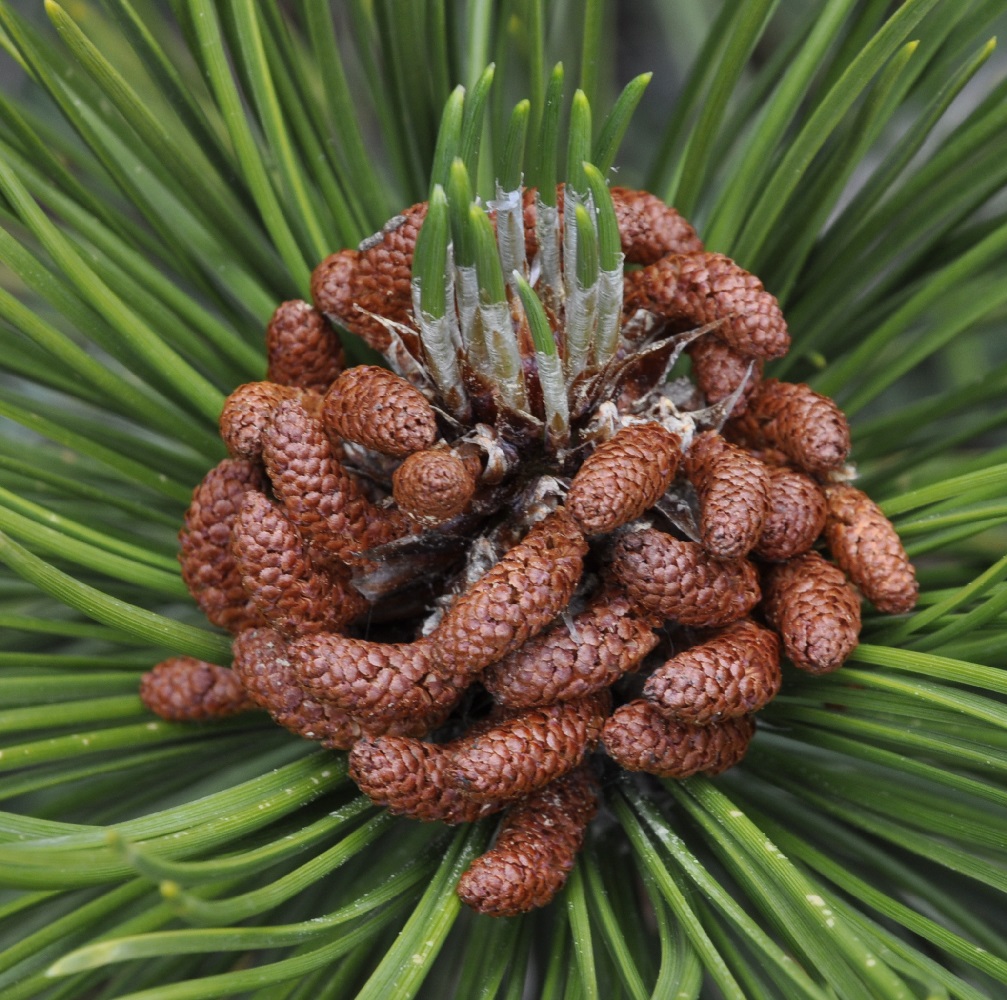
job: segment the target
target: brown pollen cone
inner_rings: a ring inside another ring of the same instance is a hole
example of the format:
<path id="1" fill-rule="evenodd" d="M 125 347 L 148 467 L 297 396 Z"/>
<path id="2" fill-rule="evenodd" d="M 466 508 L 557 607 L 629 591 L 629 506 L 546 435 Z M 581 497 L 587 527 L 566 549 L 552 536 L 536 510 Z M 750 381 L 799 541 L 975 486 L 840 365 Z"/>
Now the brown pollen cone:
<path id="1" fill-rule="evenodd" d="M 476 455 L 463 457 L 445 447 L 413 452 L 395 471 L 392 478 L 392 492 L 398 508 L 419 524 L 428 525 L 442 523 L 464 512 L 474 497 L 482 464 Z"/>
<path id="2" fill-rule="evenodd" d="M 352 294 L 353 278 L 358 263 L 359 251 L 355 249 L 345 249 L 330 255 L 315 267 L 311 276 L 311 295 L 315 306 L 320 312 L 338 322 L 341 326 L 363 338 L 368 345 L 379 351 L 387 347 L 390 339 L 386 330 L 379 325 L 358 315 L 354 305 Z M 354 327 L 360 322 L 367 322 L 364 333 Z M 370 326 L 376 327 L 372 343 Z"/>
<path id="3" fill-rule="evenodd" d="M 272 627 L 289 636 L 312 632 L 336 630 L 367 610 L 367 603 L 346 580 L 340 581 L 314 569 L 307 555 L 301 535 L 286 515 L 263 494 L 257 491 L 249 491 L 245 496 L 232 534 L 232 548 L 245 589 L 262 616 Z"/>
<path id="4" fill-rule="evenodd" d="M 665 715 L 691 725 L 707 725 L 722 719 L 735 718 L 757 712 L 775 697 L 781 687 L 780 644 L 777 635 L 747 618 L 714 633 L 695 646 L 674 656 L 648 678 L 642 693 Z"/>
<path id="5" fill-rule="evenodd" d="M 442 671 L 451 677 L 472 679 L 487 666 L 516 649 L 544 628 L 570 601 L 581 575 L 587 544 L 570 516 L 560 509 L 534 525 L 523 540 L 511 549 L 451 606 L 432 635 Z"/>
<path id="6" fill-rule="evenodd" d="M 583 463 L 572 480 L 564 506 L 586 535 L 606 533 L 635 519 L 657 502 L 667 489 L 678 467 L 681 443 L 679 437 L 655 422 L 623 427 L 609 440 L 598 447 Z"/>
<path id="7" fill-rule="evenodd" d="M 303 300 L 293 300 L 282 303 L 276 310 L 267 325 L 266 338 L 268 365 L 268 378 L 270 382 L 323 392 L 338 376 L 345 364 L 345 358 L 339 338 L 320 312 Z"/>
<path id="8" fill-rule="evenodd" d="M 424 821 L 441 821 L 451 825 L 475 821 L 502 808 L 503 803 L 473 801 L 445 781 L 445 769 L 451 755 L 450 745 L 438 745 L 407 737 L 385 736 L 377 738 L 363 738 L 354 745 L 349 756 L 349 773 L 362 792 L 377 805 L 385 807 L 392 813 Z"/>
<path id="9" fill-rule="evenodd" d="M 823 530 L 826 519 L 826 502 L 822 489 L 808 476 L 784 466 L 768 466 L 769 478 L 768 484 L 769 506 L 754 553 L 761 558 L 770 561 L 783 561 L 809 550 Z"/>
<path id="10" fill-rule="evenodd" d="M 350 749 L 363 734 L 361 725 L 340 708 L 311 698 L 297 682 L 287 654 L 287 645 L 279 633 L 271 629 L 251 629 L 238 634 L 233 643 L 233 669 L 253 701 L 268 712 L 278 724 L 301 737 L 321 742 L 324 747 L 335 749 Z"/>
<path id="11" fill-rule="evenodd" d="M 673 208 L 652 193 L 615 186 L 610 188 L 624 254 L 629 263 L 648 265 L 669 254 L 701 252 L 704 248 L 694 228 Z"/>
<path id="12" fill-rule="evenodd" d="M 386 734 L 412 737 L 426 734 L 429 729 L 429 719 L 387 720 L 360 720 L 337 705 L 312 693 L 299 683 L 290 658 L 288 644 L 279 633 L 271 629 L 250 629 L 237 635 L 233 645 L 234 659 L 233 668 L 254 703 L 268 712 L 278 724 L 300 737 L 320 742 L 323 747 L 331 749 L 348 749 L 365 736 L 381 736 Z"/>
<path id="13" fill-rule="evenodd" d="M 201 721 L 223 718 L 246 711 L 254 707 L 238 676 L 228 669 L 187 656 L 176 656 L 163 661 L 142 676 L 139 693 L 145 706 L 162 718 L 171 721 Z"/>
<path id="14" fill-rule="evenodd" d="M 232 456 L 253 460 L 260 460 L 262 447 L 261 443 L 262 435 L 278 406 L 285 400 L 300 398 L 300 391 L 293 387 L 272 382 L 251 382 L 240 386 L 227 397 L 219 421 L 219 429 L 225 445 Z"/>
<path id="15" fill-rule="evenodd" d="M 775 297 L 766 291 L 759 279 L 722 254 L 703 252 L 664 257 L 641 270 L 627 274 L 625 281 L 624 315 L 629 318 L 640 308 L 656 314 L 661 325 L 670 332 L 682 331 L 717 322 L 717 336 L 737 352 L 749 358 L 771 359 L 781 357 L 787 352 L 790 342 L 787 326 Z"/>
<path id="16" fill-rule="evenodd" d="M 312 277 L 312 297 L 318 309 L 364 340 L 375 350 L 385 351 L 392 340 L 385 326 L 368 314 L 374 314 L 402 324 L 410 324 L 412 316 L 411 277 L 413 253 L 417 235 L 427 209 L 426 202 L 412 206 L 388 222 L 380 232 L 365 240 L 357 251 L 345 250 L 326 258 L 314 271 Z"/>
<path id="17" fill-rule="evenodd" d="M 849 485 L 837 485 L 826 488 L 828 513 L 824 531 L 831 555 L 878 611 L 891 614 L 906 613 L 914 608 L 918 594 L 918 585 L 913 567 L 894 527 L 881 510 L 865 493 Z"/>
<path id="18" fill-rule="evenodd" d="M 362 720 L 430 719 L 430 729 L 462 693 L 433 673 L 433 656 L 430 641 L 423 639 L 401 644 L 381 643 L 331 634 L 301 637 L 289 645 L 289 655 L 299 682 L 309 691 L 344 708 Z"/>
<path id="19" fill-rule="evenodd" d="M 746 555 L 757 542 L 768 507 L 767 467 L 743 448 L 730 444 L 714 431 L 705 431 L 695 438 L 685 458 L 685 472 L 695 487 L 700 503 L 700 529 L 702 545 L 710 554 L 722 559 L 735 559 Z"/>
<path id="20" fill-rule="evenodd" d="M 406 533 L 405 526 L 391 514 L 377 509 L 363 494 L 356 482 L 337 460 L 320 421 L 312 417 L 297 400 L 289 400 L 279 407 L 263 436 L 263 458 L 277 498 L 281 500 L 287 513 L 313 548 L 313 556 L 324 564 L 354 561 L 356 554 Z"/>
<path id="21" fill-rule="evenodd" d="M 631 616 L 629 600 L 605 593 L 584 611 L 568 620 L 558 619 L 555 624 L 511 654 L 486 669 L 480 680 L 497 702 L 509 708 L 540 706 L 582 697 L 608 687 L 638 664 L 657 645 L 658 637 L 648 624 Z"/>
<path id="22" fill-rule="evenodd" d="M 766 379 L 758 384 L 743 415 L 730 421 L 724 432 L 750 446 L 775 448 L 784 453 L 792 463 L 810 473 L 823 473 L 841 467 L 846 460 L 851 447 L 849 427 L 844 414 L 831 399 L 815 392 L 804 383 L 787 383 L 774 379 Z"/>
<path id="23" fill-rule="evenodd" d="M 749 399 L 762 376 L 764 362 L 760 359 L 751 359 L 737 352 L 713 334 L 708 333 L 689 344 L 685 349 L 692 362 L 692 377 L 709 405 L 713 405 L 727 398 L 744 383 L 744 388 L 731 413 L 734 417 L 744 412 Z"/>
<path id="24" fill-rule="evenodd" d="M 432 407 L 424 396 L 404 379 L 386 369 L 370 365 L 362 365 L 345 370 L 331 386 L 323 401 L 321 417 L 328 430 L 338 437 L 394 457 L 403 457 L 431 446 L 437 438 L 436 418 Z"/>
<path id="25" fill-rule="evenodd" d="M 625 704 L 616 710 L 605 725 L 602 740 L 606 752 L 626 770 L 641 771 L 661 777 L 681 779 L 697 773 L 718 774 L 739 763 L 745 755 L 756 728 L 754 720 L 748 715 L 705 726 L 697 726 L 666 718 L 652 702 L 641 699 Z"/>
<path id="26" fill-rule="evenodd" d="M 784 563 L 768 567 L 763 579 L 765 597 L 762 607 L 766 620 L 782 637 L 786 654 L 795 665 L 811 673 L 826 673 L 838 669 L 857 645 L 861 623 L 859 598 L 849 585 L 840 569 L 813 551 L 796 557 Z"/>
<path id="27" fill-rule="evenodd" d="M 225 459 L 209 472 L 195 489 L 179 535 L 180 546 L 179 557 L 182 578 L 200 608 L 212 624 L 234 632 L 263 623 L 261 617 L 249 602 L 231 548 L 232 530 L 245 494 L 264 485 L 264 478 L 260 469 L 248 461 L 237 459 Z"/>
<path id="28" fill-rule="evenodd" d="M 457 892 L 462 901 L 481 914 L 499 917 L 514 916 L 547 905 L 563 886 L 581 848 L 587 826 L 597 811 L 598 802 L 595 784 L 586 768 L 579 768 L 511 807 L 505 816 L 494 847 L 474 860 L 459 882 Z"/>
<path id="29" fill-rule="evenodd" d="M 623 585 L 629 598 L 642 613 L 693 627 L 722 627 L 747 615 L 760 599 L 760 592 L 754 566 L 745 560 L 727 561 L 715 559 L 696 543 L 680 540 L 654 528 L 626 534 L 613 548 L 612 577 Z"/>
<path id="30" fill-rule="evenodd" d="M 578 766 L 597 742 L 611 703 L 610 693 L 606 689 L 584 698 L 544 707 L 519 710 L 504 721 L 473 736 L 456 742 L 452 758 L 446 770 L 446 780 L 473 799 L 503 801 L 524 797 Z"/>

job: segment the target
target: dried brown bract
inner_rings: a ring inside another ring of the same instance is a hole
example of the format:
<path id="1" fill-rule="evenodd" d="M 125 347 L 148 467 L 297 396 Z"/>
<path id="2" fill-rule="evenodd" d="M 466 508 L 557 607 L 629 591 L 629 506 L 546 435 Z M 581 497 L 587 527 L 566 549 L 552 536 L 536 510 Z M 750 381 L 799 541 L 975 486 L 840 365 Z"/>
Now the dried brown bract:
<path id="1" fill-rule="evenodd" d="M 140 686 L 140 697 L 146 707 L 162 718 L 171 721 L 203 721 L 228 717 L 248 710 L 254 707 L 239 678 L 231 670 L 187 656 L 176 656 L 163 661 L 142 676 Z"/>
<path id="2" fill-rule="evenodd" d="M 328 430 L 340 438 L 354 442 L 387 455 L 402 457 L 430 447 L 437 438 L 436 416 L 427 399 L 405 380 L 386 369 L 370 365 L 362 365 L 348 369 L 333 383 L 324 399 L 321 416 Z"/>
<path id="3" fill-rule="evenodd" d="M 345 365 L 345 358 L 339 338 L 321 313 L 302 300 L 291 300 L 281 304 L 270 319 L 266 334 L 269 382 L 324 392 L 340 373 Z"/>
<path id="4" fill-rule="evenodd" d="M 586 535 L 607 533 L 637 518 L 656 503 L 667 489 L 679 465 L 681 440 L 658 423 L 644 423 L 624 427 L 586 458 L 572 481 L 564 506 Z"/>
<path id="5" fill-rule="evenodd" d="M 459 881 L 458 893 L 462 901 L 481 914 L 502 917 L 518 915 L 548 904 L 563 886 L 581 847 L 587 826 L 596 813 L 598 804 L 594 783 L 586 769 L 581 768 L 558 780 L 511 808 L 504 818 L 494 847 L 475 860 Z"/>
<path id="6" fill-rule="evenodd" d="M 747 618 L 703 638 L 700 643 L 674 656 L 648 678 L 642 693 L 665 715 L 691 725 L 707 725 L 722 719 L 735 718 L 759 711 L 777 695 L 781 684 L 779 641 L 775 633 Z"/>
<path id="7" fill-rule="evenodd" d="M 795 665 L 812 673 L 825 673 L 838 669 L 857 645 L 861 624 L 859 599 L 848 584 L 842 571 L 815 552 L 810 552 L 768 568 L 763 580 L 765 594 L 762 609 L 766 619 L 781 635 L 786 654 Z"/>
<path id="8" fill-rule="evenodd" d="M 840 566 L 878 610 L 890 614 L 900 614 L 913 610 L 919 593 L 914 571 L 894 527 L 876 504 L 863 492 L 849 485 L 838 485 L 827 488 L 828 514 L 824 531 L 829 550 Z"/>
<path id="9" fill-rule="evenodd" d="M 606 752 L 626 770 L 641 771 L 661 777 L 681 779 L 697 773 L 718 774 L 742 761 L 755 731 L 755 721 L 749 716 L 728 719 L 708 725 L 692 725 L 665 717 L 654 703 L 641 699 L 626 704 L 616 710 L 605 725 L 602 740 Z"/>
<path id="10" fill-rule="evenodd" d="M 499 704 L 512 708 L 548 705 L 581 697 L 610 686 L 639 663 L 657 645 L 658 637 L 647 623 L 632 616 L 627 598 L 605 594 L 583 612 L 569 618 L 561 618 L 547 631 L 528 641 L 519 649 L 487 668 L 481 678 L 483 684 Z"/>
<path id="11" fill-rule="evenodd" d="M 849 428 L 845 416 L 831 399 L 815 392 L 807 385 L 781 382 L 775 379 L 766 379 L 759 384 L 751 396 L 745 413 L 740 417 L 733 419 L 728 426 L 730 433 L 750 445 L 780 449 L 793 464 L 810 473 L 824 473 L 841 467 L 848 457 L 851 445 Z"/>
<path id="12" fill-rule="evenodd" d="M 626 534 L 615 546 L 611 570 L 614 578 L 623 585 L 629 598 L 644 613 L 692 627 L 718 627 L 729 624 L 749 614 L 759 600 L 760 594 L 755 568 L 747 560 L 724 561 L 710 556 L 699 544 L 675 538 L 654 528 Z"/>
<path id="13" fill-rule="evenodd" d="M 700 529 L 702 546 L 712 555 L 722 559 L 737 559 L 747 554 L 756 543 L 768 510 L 768 470 L 764 464 L 744 449 L 730 444 L 714 431 L 706 431 L 695 438 L 686 456 L 685 471 L 695 488 L 700 502 Z"/>
<path id="14" fill-rule="evenodd" d="M 768 466 L 768 509 L 754 553 L 767 561 L 784 561 L 810 549 L 824 528 L 826 517 L 825 495 L 820 487 L 806 475 L 784 466 Z"/>

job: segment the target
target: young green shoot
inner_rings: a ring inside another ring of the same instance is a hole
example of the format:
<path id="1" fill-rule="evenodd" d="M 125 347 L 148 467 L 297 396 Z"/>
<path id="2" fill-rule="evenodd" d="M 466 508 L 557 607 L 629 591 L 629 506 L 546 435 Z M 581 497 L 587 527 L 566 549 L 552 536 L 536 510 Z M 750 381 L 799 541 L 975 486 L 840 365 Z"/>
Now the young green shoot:
<path id="1" fill-rule="evenodd" d="M 603 176 L 611 169 L 631 119 L 653 75 L 649 72 L 637 76 L 626 85 L 605 120 L 594 144 L 591 159 Z"/>
<path id="2" fill-rule="evenodd" d="M 551 328 L 542 303 L 528 282 L 520 274 L 514 273 L 512 277 L 521 301 L 535 348 L 535 354 L 543 397 L 547 439 L 553 448 L 561 447 L 569 440 L 569 409 L 566 386 L 561 363 Z"/>
<path id="3" fill-rule="evenodd" d="M 531 103 L 526 99 L 517 104 L 512 113 L 502 155 L 498 162 L 494 207 L 496 211 L 498 249 L 504 274 L 510 276 L 514 270 L 526 275 L 526 262 L 522 184 L 523 178 L 522 171 Z M 509 276 L 508 282 L 516 294 Z"/>
<path id="4" fill-rule="evenodd" d="M 624 258 L 616 215 L 610 192 L 600 168 L 592 163 L 583 163 L 583 169 L 595 208 L 598 231 L 599 285 L 597 326 L 592 357 L 593 366 L 603 366 L 611 359 L 618 345 L 621 331 L 623 294 L 623 270 Z"/>
<path id="5" fill-rule="evenodd" d="M 454 303 L 450 241 L 450 222 L 447 198 L 442 185 L 436 184 L 433 189 L 426 217 L 417 238 L 414 255 L 413 296 L 415 319 L 420 330 L 426 364 L 431 378 L 456 414 L 464 413 L 466 405 L 457 358 L 459 339 Z"/>
<path id="6" fill-rule="evenodd" d="M 504 403 L 512 409 L 523 409 L 526 404 L 521 358 L 513 327 L 493 226 L 483 209 L 473 203 L 469 210 L 469 226 L 476 250 L 476 269 L 479 287 L 479 304 L 476 319 L 476 331 L 471 338 L 472 354 L 478 358 L 484 373 L 499 391 Z"/>
<path id="7" fill-rule="evenodd" d="M 466 102 L 465 97 L 465 88 L 459 84 L 452 92 L 443 109 L 431 171 L 431 185 L 448 185 L 453 160 L 461 154 L 463 122 Z"/>

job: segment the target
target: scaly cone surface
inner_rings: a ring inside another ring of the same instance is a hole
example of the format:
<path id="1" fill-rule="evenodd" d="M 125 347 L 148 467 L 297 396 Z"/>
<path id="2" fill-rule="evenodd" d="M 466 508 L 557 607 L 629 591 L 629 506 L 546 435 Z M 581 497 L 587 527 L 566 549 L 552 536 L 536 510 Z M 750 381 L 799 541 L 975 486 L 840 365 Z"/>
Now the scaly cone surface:
<path id="1" fill-rule="evenodd" d="M 489 205 L 472 198 L 465 165 L 456 158 L 428 201 L 408 208 L 355 250 L 342 250 L 318 264 L 312 285 L 315 303 L 284 302 L 268 326 L 269 380 L 239 387 L 225 404 L 220 431 L 231 453 L 197 488 L 180 537 L 183 576 L 208 618 L 236 634 L 233 672 L 175 660 L 154 669 L 141 689 L 149 707 L 168 718 L 204 719 L 258 706 L 297 735 L 350 752 L 350 773 L 374 802 L 414 819 L 461 824 L 507 809 L 497 843 L 461 880 L 460 896 L 480 913 L 507 916 L 546 904 L 562 886 L 599 800 L 591 771 L 606 754 L 613 766 L 675 778 L 722 771 L 740 761 L 756 731 L 755 715 L 781 690 L 781 650 L 792 665 L 815 674 L 837 669 L 858 642 L 861 592 L 882 611 L 906 612 L 916 600 L 914 572 L 892 527 L 866 495 L 848 485 L 849 429 L 836 404 L 805 386 L 762 379 L 762 364 L 785 353 L 790 337 L 777 301 L 754 276 L 723 255 L 707 253 L 689 222 L 649 193 L 609 187 L 588 162 L 564 184 L 499 190 Z M 384 353 L 388 367 L 345 367 L 336 325 Z M 693 379 L 667 377 L 684 351 L 691 356 Z"/>

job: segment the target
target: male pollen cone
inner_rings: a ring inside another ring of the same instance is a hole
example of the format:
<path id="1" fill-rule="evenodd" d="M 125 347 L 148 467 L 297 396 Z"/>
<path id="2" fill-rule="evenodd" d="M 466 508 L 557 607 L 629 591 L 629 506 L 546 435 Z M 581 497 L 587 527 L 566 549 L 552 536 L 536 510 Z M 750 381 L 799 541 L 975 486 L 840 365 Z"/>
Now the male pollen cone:
<path id="1" fill-rule="evenodd" d="M 451 825 L 475 821 L 504 807 L 502 802 L 474 801 L 445 780 L 445 770 L 451 755 L 450 745 L 439 745 L 408 737 L 384 736 L 372 739 L 362 739 L 353 746 L 349 756 L 349 773 L 360 789 L 377 805 L 386 807 L 393 813 L 424 821 L 441 821 Z"/>
<path id="2" fill-rule="evenodd" d="M 649 192 L 615 186 L 610 189 L 621 239 L 623 252 L 630 263 L 649 265 L 667 255 L 700 252 L 705 249 L 694 228 L 677 211 Z"/>
<path id="3" fill-rule="evenodd" d="M 772 359 L 782 357 L 789 348 L 790 338 L 784 318 L 775 297 L 766 291 L 758 278 L 741 268 L 731 259 L 719 253 L 702 252 L 668 256 L 626 276 L 624 316 L 631 317 L 639 308 L 654 313 L 664 327 L 673 331 L 682 331 L 717 323 L 717 336 L 737 352 L 749 358 Z"/>
<path id="4" fill-rule="evenodd" d="M 744 414 L 730 421 L 724 431 L 750 446 L 775 448 L 782 451 L 788 459 L 804 471 L 814 474 L 822 474 L 841 467 L 848 457 L 851 445 L 849 428 L 845 415 L 831 399 L 815 392 L 803 383 L 787 383 L 774 379 L 766 379 L 758 384 L 751 396 Z"/>
<path id="5" fill-rule="evenodd" d="M 323 563 L 352 563 L 360 552 L 406 533 L 406 528 L 387 512 L 378 509 L 366 498 L 356 480 L 345 470 L 336 457 L 320 420 L 313 418 L 297 400 L 287 400 L 278 407 L 263 435 L 263 457 L 275 494 Z"/>
<path id="6" fill-rule="evenodd" d="M 448 520 L 466 511 L 475 494 L 481 466 L 477 456 L 463 458 L 454 452 L 443 448 L 417 451 L 407 457 L 395 471 L 392 478 L 392 493 L 398 508 L 420 524 L 437 524 Z"/>
<path id="7" fill-rule="evenodd" d="M 448 676 L 466 676 L 471 679 L 492 663 L 516 649 L 551 622 L 568 604 L 580 579 L 588 545 L 571 517 L 560 508 L 535 525 L 528 534 L 451 606 L 432 635 L 440 667 Z"/>
<path id="8" fill-rule="evenodd" d="M 729 624 L 747 615 L 759 601 L 760 591 L 754 566 L 745 560 L 723 561 L 710 556 L 699 544 L 677 539 L 654 528 L 626 534 L 614 546 L 611 570 L 614 579 L 621 583 L 631 601 L 645 613 L 663 619 L 672 619 L 683 625 L 695 627 L 718 627 Z"/>
<path id="9" fill-rule="evenodd" d="M 660 640 L 649 624 L 632 616 L 630 602 L 621 596 L 603 594 L 584 611 L 567 620 L 562 616 L 550 628 L 486 669 L 480 680 L 497 702 L 509 708 L 541 706 L 578 698 L 610 686 L 625 673 L 635 668 Z"/>
<path id="10" fill-rule="evenodd" d="M 374 315 L 408 326 L 412 324 L 412 262 L 416 238 L 427 210 L 426 202 L 412 206 L 388 222 L 381 231 L 363 242 L 359 250 L 344 250 L 327 258 L 314 270 L 311 281 L 312 297 L 317 308 L 378 351 L 385 351 L 392 341 L 388 330 Z"/>
<path id="11" fill-rule="evenodd" d="M 323 400 L 321 417 L 326 427 L 339 438 L 357 443 L 384 454 L 400 458 L 430 447 L 438 437 L 434 410 L 423 394 L 404 379 L 384 368 L 371 365 L 361 365 L 346 370 L 332 384 Z"/>
<path id="12" fill-rule="evenodd" d="M 598 447 L 584 462 L 572 480 L 564 506 L 586 535 L 606 533 L 637 518 L 658 501 L 668 488 L 679 464 L 681 439 L 656 422 L 625 426 L 608 441 Z"/>
<path id="13" fill-rule="evenodd" d="M 140 697 L 146 707 L 162 718 L 172 721 L 200 721 L 223 718 L 246 711 L 254 707 L 239 678 L 231 670 L 187 656 L 176 656 L 163 661 L 142 676 L 140 687 Z"/>
<path id="14" fill-rule="evenodd" d="M 474 800 L 510 800 L 528 795 L 579 765 L 598 740 L 611 703 L 610 693 L 605 690 L 584 698 L 543 707 L 519 710 L 502 722 L 458 742 L 446 773 L 447 780 Z"/>
<path id="15" fill-rule="evenodd" d="M 699 337 L 685 348 L 692 362 L 692 378 L 705 397 L 708 405 L 719 403 L 733 393 L 744 383 L 742 393 L 731 412 L 732 416 L 740 415 L 747 407 L 748 401 L 761 378 L 764 365 L 763 359 L 751 359 L 736 351 L 711 332 Z"/>
<path id="16" fill-rule="evenodd" d="M 266 338 L 269 382 L 324 392 L 344 368 L 345 356 L 338 336 L 323 315 L 302 299 L 283 302 L 276 310 L 267 325 Z"/>
<path id="17" fill-rule="evenodd" d="M 264 486 L 264 478 L 260 469 L 251 462 L 240 459 L 224 459 L 208 473 L 195 489 L 179 535 L 181 576 L 198 605 L 211 623 L 234 632 L 263 623 L 258 611 L 250 604 L 231 546 L 233 528 L 246 493 Z"/>
<path id="18" fill-rule="evenodd" d="M 919 593 L 914 568 L 910 562 L 894 527 L 881 510 L 865 493 L 849 485 L 836 485 L 826 489 L 828 513 L 824 531 L 829 550 L 840 566 L 878 610 L 890 614 L 900 614 L 913 610 Z"/>
<path id="19" fill-rule="evenodd" d="M 759 711 L 775 697 L 781 687 L 780 644 L 776 634 L 748 619 L 743 619 L 705 638 L 698 644 L 674 656 L 650 675 L 642 692 L 664 715 L 692 725 L 706 725 L 721 719 L 735 718 Z"/>
<path id="20" fill-rule="evenodd" d="M 300 737 L 321 742 L 322 746 L 332 749 L 349 749 L 365 734 L 359 722 L 341 709 L 313 698 L 298 684 L 287 655 L 287 644 L 279 633 L 272 629 L 249 629 L 237 635 L 233 644 L 233 669 L 251 698 L 258 706 L 266 710 L 278 724 Z"/>
<path id="21" fill-rule="evenodd" d="M 860 602 L 840 569 L 812 550 L 786 562 L 768 567 L 763 578 L 765 597 L 762 607 L 766 620 L 782 637 L 786 654 L 795 665 L 812 673 L 826 673 L 838 669 L 857 645 L 861 625 Z"/>
<path id="22" fill-rule="evenodd" d="M 768 509 L 767 468 L 761 461 L 743 448 L 730 444 L 714 431 L 706 431 L 696 436 L 686 456 L 685 471 L 696 490 L 700 503 L 700 532 L 702 546 L 712 555 L 721 559 L 737 559 L 747 554 L 757 542 Z"/>
<path id="23" fill-rule="evenodd" d="M 443 680 L 434 670 L 432 644 L 423 638 L 409 643 L 383 643 L 328 633 L 300 637 L 289 646 L 289 655 L 299 682 L 309 691 L 340 706 L 363 720 L 403 720 L 429 718 L 431 723 L 456 702 L 462 692 Z"/>
<path id="24" fill-rule="evenodd" d="M 768 466 L 768 509 L 754 553 L 766 561 L 784 561 L 809 550 L 823 530 L 826 520 L 826 499 L 821 487 L 808 476 L 784 466 Z"/>
<path id="25" fill-rule="evenodd" d="M 460 879 L 457 892 L 462 901 L 481 914 L 500 917 L 515 916 L 543 906 L 552 900 L 565 882 L 582 845 L 587 826 L 597 811 L 598 800 L 593 780 L 586 768 L 582 767 L 559 779 L 511 807 L 505 816 L 493 848 L 476 858 Z"/>
<path id="26" fill-rule="evenodd" d="M 274 628 L 287 636 L 339 629 L 366 610 L 367 604 L 347 582 L 343 586 L 334 578 L 315 569 L 306 553 L 302 537 L 288 517 L 260 491 L 247 492 L 233 530 L 232 547 L 245 590 L 264 619 Z"/>
<path id="27" fill-rule="evenodd" d="M 661 777 L 681 779 L 697 773 L 718 774 L 742 761 L 755 731 L 755 720 L 749 716 L 729 719 L 708 725 L 692 725 L 665 717 L 657 706 L 648 700 L 640 699 L 624 704 L 614 712 L 605 725 L 602 738 L 605 751 L 626 770 L 641 771 Z"/>
<path id="28" fill-rule="evenodd" d="M 239 386 L 226 399 L 219 420 L 219 428 L 223 442 L 232 456 L 255 461 L 261 458 L 263 433 L 281 402 L 301 398 L 301 391 L 295 387 L 269 382 L 251 382 Z"/>

